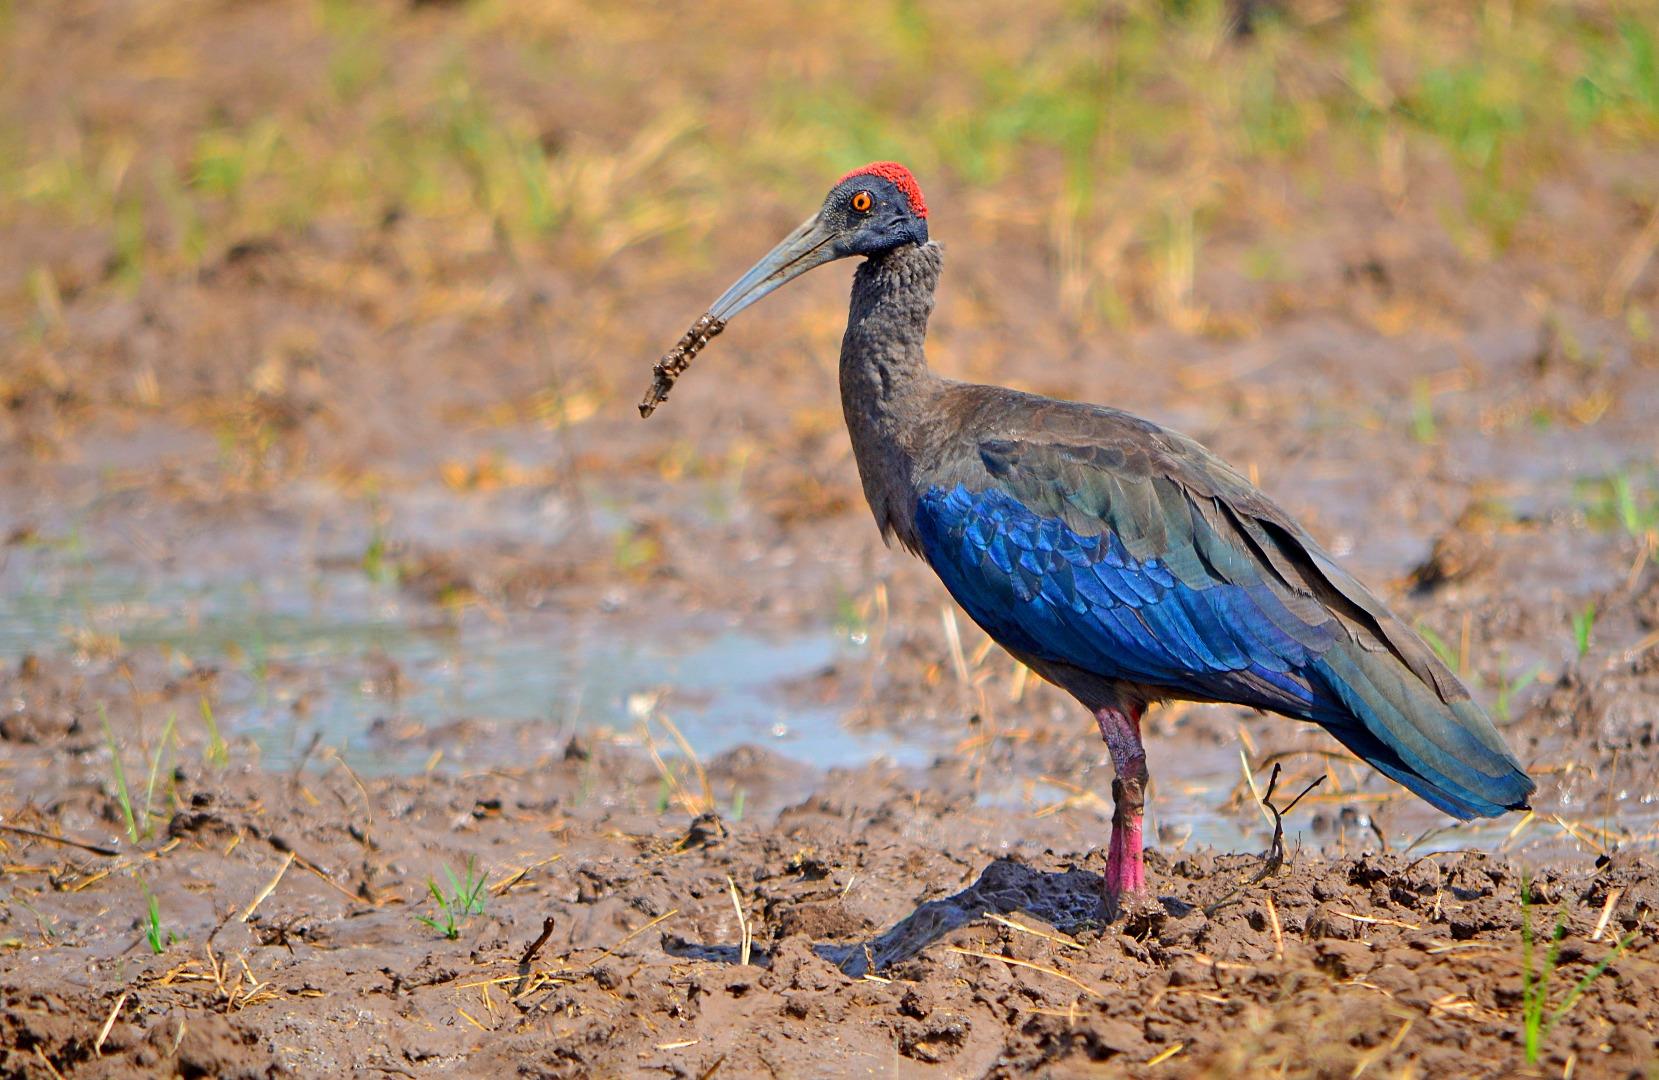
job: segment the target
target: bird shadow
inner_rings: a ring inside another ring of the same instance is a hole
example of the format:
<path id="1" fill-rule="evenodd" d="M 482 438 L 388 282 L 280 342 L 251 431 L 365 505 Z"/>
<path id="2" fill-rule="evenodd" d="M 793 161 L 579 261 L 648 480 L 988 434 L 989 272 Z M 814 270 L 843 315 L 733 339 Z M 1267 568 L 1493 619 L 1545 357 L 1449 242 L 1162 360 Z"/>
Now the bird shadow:
<path id="1" fill-rule="evenodd" d="M 872 974 L 914 957 L 952 931 L 989 915 L 1022 913 L 1038 918 L 1068 936 L 1102 927 L 1112 921 L 1103 897 L 1101 875 L 1087 871 L 1043 872 L 1007 857 L 992 861 L 971 885 L 948 897 L 921 903 L 912 913 L 881 934 L 865 941 L 843 944 L 819 943 L 813 950 L 852 978 Z M 662 947 L 678 958 L 737 964 L 741 959 L 738 946 L 701 944 L 665 934 Z M 1168 914 L 1178 917 L 1190 913 L 1191 907 L 1172 897 L 1158 900 Z M 761 949 L 751 949 L 750 963 L 767 968 L 771 956 Z"/>

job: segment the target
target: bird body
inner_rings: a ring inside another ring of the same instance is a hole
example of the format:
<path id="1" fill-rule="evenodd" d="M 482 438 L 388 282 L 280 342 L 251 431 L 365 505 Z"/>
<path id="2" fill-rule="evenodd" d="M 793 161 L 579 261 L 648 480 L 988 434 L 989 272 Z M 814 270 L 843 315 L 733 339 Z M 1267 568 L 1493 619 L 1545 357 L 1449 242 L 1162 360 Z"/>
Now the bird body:
<path id="1" fill-rule="evenodd" d="M 1141 888 L 1140 823 L 1146 770 L 1138 723 L 1146 706 L 1169 699 L 1235 703 L 1320 724 L 1355 754 L 1444 811 L 1463 820 L 1523 807 L 1534 785 L 1459 680 L 1422 641 L 1253 484 L 1193 440 L 1118 410 L 940 378 L 927 368 L 924 343 L 941 267 L 941 250 L 926 238 L 925 204 L 903 167 L 884 164 L 843 177 L 821 211 L 710 309 L 721 320 L 750 302 L 740 295 L 732 312 L 722 310 L 741 286 L 768 292 L 834 244 L 868 256 L 855 275 L 840 363 L 841 400 L 864 491 L 882 534 L 925 559 L 963 610 L 1000 645 L 1093 712 L 1116 765 L 1114 824 L 1106 885 L 1109 896 Z M 859 230 L 862 204 L 896 213 L 873 240 Z"/>

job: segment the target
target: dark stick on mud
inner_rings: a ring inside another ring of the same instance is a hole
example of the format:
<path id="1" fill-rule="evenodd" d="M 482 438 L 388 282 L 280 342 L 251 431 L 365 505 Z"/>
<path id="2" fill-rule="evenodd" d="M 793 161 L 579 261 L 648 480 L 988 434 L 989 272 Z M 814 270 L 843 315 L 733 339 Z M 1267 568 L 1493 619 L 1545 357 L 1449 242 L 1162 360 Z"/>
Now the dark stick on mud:
<path id="1" fill-rule="evenodd" d="M 638 407 L 642 418 L 650 416 L 666 399 L 675 382 L 709 341 L 724 329 L 725 321 L 706 313 L 699 318 L 674 347 L 658 361 L 653 370 L 654 380 Z"/>
<path id="2" fill-rule="evenodd" d="M 543 947 L 553 931 L 555 924 L 555 919 L 549 915 L 544 920 L 540 933 L 526 949 L 522 955 L 519 963 L 521 967 L 527 967 Z"/>
<path id="3" fill-rule="evenodd" d="M 1205 908 L 1205 915 L 1210 916 L 1237 900 L 1245 890 L 1276 874 L 1282 868 L 1285 858 L 1283 831 L 1283 816 L 1288 813 L 1307 795 L 1323 782 L 1326 776 L 1322 775 L 1312 781 L 1281 810 L 1271 802 L 1281 773 L 1281 765 L 1275 762 L 1266 792 L 1262 795 L 1261 803 L 1271 813 L 1274 824 L 1273 836 L 1262 866 L 1250 879 L 1215 902 Z"/>
<path id="4" fill-rule="evenodd" d="M 1323 782 L 1325 775 L 1321 775 L 1311 782 L 1281 810 L 1271 802 L 1281 771 L 1281 765 L 1275 762 L 1267 790 L 1262 797 L 1262 803 L 1272 814 L 1274 821 L 1274 831 L 1266 863 L 1250 883 L 1254 884 L 1278 872 L 1282 867 L 1285 858 L 1282 817 L 1291 811 L 1307 795 Z"/>
<path id="5" fill-rule="evenodd" d="M 308 761 L 316 750 L 322 739 L 322 733 L 320 729 L 313 732 L 308 742 L 292 767 L 290 781 L 291 785 L 298 785 L 302 773 Z"/>
<path id="6" fill-rule="evenodd" d="M 523 953 L 517 966 L 518 980 L 511 992 L 511 996 L 515 999 L 524 992 L 532 970 L 532 962 L 549 939 L 554 929 L 555 919 L 548 915 L 544 920 L 540 933 L 528 946 Z"/>
<path id="7" fill-rule="evenodd" d="M 98 855 L 108 857 L 117 857 L 121 854 L 118 850 L 98 845 L 57 836 L 37 830 L 6 824 L 0 824 L 0 829 L 14 834 L 55 844 L 77 848 Z"/>

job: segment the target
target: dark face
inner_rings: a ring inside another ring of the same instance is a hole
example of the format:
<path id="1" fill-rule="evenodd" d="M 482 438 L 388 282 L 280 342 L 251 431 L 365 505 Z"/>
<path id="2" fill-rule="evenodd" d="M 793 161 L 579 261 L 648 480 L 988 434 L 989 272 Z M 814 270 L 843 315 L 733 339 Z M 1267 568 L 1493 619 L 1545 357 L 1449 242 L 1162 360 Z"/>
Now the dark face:
<path id="1" fill-rule="evenodd" d="M 890 181 L 877 175 L 862 174 L 849 177 L 832 189 L 817 217 L 837 234 L 836 246 L 840 253 L 846 255 L 874 255 L 906 243 L 920 244 L 928 241 L 927 219 L 913 212 L 908 198 Z"/>
<path id="2" fill-rule="evenodd" d="M 907 169 L 893 163 L 877 163 L 844 177 L 830 192 L 819 212 L 798 227 L 726 291 L 709 309 L 709 315 L 721 323 L 794 278 L 815 267 L 837 259 L 857 255 L 874 256 L 906 244 L 920 244 L 928 242 L 927 213 L 919 188 Z"/>

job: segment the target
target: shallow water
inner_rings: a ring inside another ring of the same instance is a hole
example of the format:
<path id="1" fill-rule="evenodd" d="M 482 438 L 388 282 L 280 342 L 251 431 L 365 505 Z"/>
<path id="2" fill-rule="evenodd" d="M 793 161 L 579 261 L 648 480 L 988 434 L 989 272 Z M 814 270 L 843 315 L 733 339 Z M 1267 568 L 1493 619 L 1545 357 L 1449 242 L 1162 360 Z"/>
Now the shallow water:
<path id="1" fill-rule="evenodd" d="M 921 764 L 925 751 L 878 732 L 854 732 L 840 726 L 836 707 L 787 701 L 781 687 L 847 657 L 857 647 L 830 628 L 794 636 L 763 637 L 714 622 L 625 628 L 605 616 L 580 613 L 464 613 L 448 618 L 357 571 L 276 572 L 238 580 L 202 573 L 144 573 L 119 563 L 88 559 L 69 546 L 37 547 L 11 562 L 0 579 L 0 658 L 13 662 L 24 655 L 72 645 L 92 651 L 114 638 L 124 647 L 154 647 L 219 669 L 226 733 L 250 736 L 269 765 L 285 767 L 314 735 L 340 751 L 353 766 L 371 772 L 409 771 L 431 763 L 433 745 L 410 735 L 469 721 L 491 731 L 518 728 L 496 745 L 446 739 L 446 753 L 474 767 L 556 749 L 577 729 L 601 727 L 630 735 L 639 728 L 641 695 L 655 696 L 700 753 L 711 756 L 744 742 L 763 745 L 823 767 L 856 764 L 884 754 L 903 764 Z"/>

